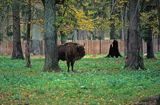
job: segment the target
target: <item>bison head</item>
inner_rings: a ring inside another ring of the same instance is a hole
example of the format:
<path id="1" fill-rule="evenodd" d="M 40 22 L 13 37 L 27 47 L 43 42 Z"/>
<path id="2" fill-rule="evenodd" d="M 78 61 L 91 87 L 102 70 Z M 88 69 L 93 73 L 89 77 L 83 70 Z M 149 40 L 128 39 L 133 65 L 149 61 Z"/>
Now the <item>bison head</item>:
<path id="1" fill-rule="evenodd" d="M 80 57 L 86 56 L 85 55 L 85 50 L 83 45 L 77 45 L 77 52 L 78 52 Z"/>

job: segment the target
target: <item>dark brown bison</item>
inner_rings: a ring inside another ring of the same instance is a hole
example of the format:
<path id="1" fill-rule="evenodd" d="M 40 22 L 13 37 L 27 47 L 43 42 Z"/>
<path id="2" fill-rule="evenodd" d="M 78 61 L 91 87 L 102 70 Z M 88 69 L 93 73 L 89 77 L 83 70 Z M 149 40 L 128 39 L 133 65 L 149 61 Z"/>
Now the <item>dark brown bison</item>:
<path id="1" fill-rule="evenodd" d="M 73 68 L 75 61 L 80 59 L 85 56 L 85 50 L 83 45 L 80 45 L 76 43 L 70 42 L 66 43 L 62 45 L 59 45 L 58 48 L 58 60 L 60 60 L 65 61 L 66 59 L 68 70 L 69 73 L 70 64 L 72 68 L 72 72 L 73 70 Z"/>

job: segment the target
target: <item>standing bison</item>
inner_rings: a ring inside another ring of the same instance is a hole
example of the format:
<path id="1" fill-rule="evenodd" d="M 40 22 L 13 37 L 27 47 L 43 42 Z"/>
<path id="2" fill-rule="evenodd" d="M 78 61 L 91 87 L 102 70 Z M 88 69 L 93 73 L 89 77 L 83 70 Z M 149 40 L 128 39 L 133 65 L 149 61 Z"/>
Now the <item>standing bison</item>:
<path id="1" fill-rule="evenodd" d="M 58 48 L 58 60 L 66 61 L 65 60 L 67 61 L 68 72 L 69 72 L 70 64 L 72 68 L 72 72 L 73 70 L 73 68 L 75 61 L 81 59 L 84 55 L 85 57 L 85 51 L 84 46 L 80 45 L 76 43 L 70 42 L 66 43 L 62 45 L 59 45 Z"/>

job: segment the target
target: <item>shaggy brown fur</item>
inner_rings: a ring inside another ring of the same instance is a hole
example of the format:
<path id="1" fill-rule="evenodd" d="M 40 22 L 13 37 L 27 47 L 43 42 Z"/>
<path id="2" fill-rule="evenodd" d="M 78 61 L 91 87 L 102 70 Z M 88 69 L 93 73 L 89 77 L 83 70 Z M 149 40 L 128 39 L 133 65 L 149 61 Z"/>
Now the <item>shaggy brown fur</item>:
<path id="1" fill-rule="evenodd" d="M 69 72 L 70 64 L 72 68 L 72 72 L 73 70 L 73 68 L 75 61 L 80 59 L 85 56 L 85 51 L 84 46 L 80 45 L 76 43 L 70 42 L 66 43 L 62 45 L 59 45 L 58 48 L 58 60 L 66 61 L 65 60 L 67 61 L 68 72 Z"/>

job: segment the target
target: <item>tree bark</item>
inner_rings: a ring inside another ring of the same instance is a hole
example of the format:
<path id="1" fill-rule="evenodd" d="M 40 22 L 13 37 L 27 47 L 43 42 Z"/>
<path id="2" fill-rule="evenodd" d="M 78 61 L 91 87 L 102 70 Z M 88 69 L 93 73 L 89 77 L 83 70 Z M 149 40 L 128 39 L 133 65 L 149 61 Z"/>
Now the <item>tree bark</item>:
<path id="1" fill-rule="evenodd" d="M 61 44 L 65 44 L 66 40 L 66 36 L 64 32 L 62 31 L 60 31 Z"/>
<path id="2" fill-rule="evenodd" d="M 152 16 L 150 16 L 148 20 L 148 23 L 145 25 L 146 29 L 145 27 L 146 31 L 146 37 L 147 35 L 146 39 L 147 38 L 146 42 L 147 40 L 147 58 L 155 58 L 154 54 L 153 45 L 153 40 L 152 36 L 153 38 L 152 31 L 152 27 L 150 23 L 154 20 L 154 17 Z M 143 5 L 148 5 L 146 6 L 145 6 L 144 11 L 147 12 L 151 12 L 152 9 L 153 11 L 154 6 L 150 5 L 153 3 L 148 4 L 144 3 Z"/>
<path id="3" fill-rule="evenodd" d="M 142 37 L 141 39 L 139 32 L 138 33 L 139 24 L 138 26 L 139 20 L 139 9 L 138 11 L 139 4 L 139 0 L 129 0 L 129 30 L 127 44 L 128 46 L 127 51 L 127 55 L 125 63 L 125 67 L 129 69 L 136 70 L 140 69 L 144 69 L 143 53 L 142 46 Z"/>
<path id="4" fill-rule="evenodd" d="M 127 42 L 128 37 L 127 39 L 128 35 L 128 28 L 127 24 L 128 18 L 128 8 L 127 4 L 126 4 L 124 12 L 124 21 L 123 26 L 124 24 L 123 28 L 124 26 L 124 46 L 125 44 L 124 49 L 124 55 L 127 56 L 127 45 L 128 47 Z"/>
<path id="5" fill-rule="evenodd" d="M 20 13 L 19 8 L 19 4 L 17 0 L 13 0 L 12 8 L 13 16 L 13 48 L 12 55 L 12 59 L 24 59 L 21 45 L 21 41 L 20 28 L 20 18 L 19 11 Z"/>
<path id="6" fill-rule="evenodd" d="M 122 28 L 120 32 L 120 38 L 123 40 L 125 40 L 125 36 L 127 36 L 126 32 L 127 30 L 127 17 L 128 13 L 127 15 L 128 11 L 127 12 L 128 8 L 127 10 L 127 4 L 125 4 L 121 11 L 121 18 L 122 24 Z"/>
<path id="7" fill-rule="evenodd" d="M 153 42 L 152 33 L 152 29 L 150 25 L 149 24 L 147 31 L 147 58 L 155 58 L 153 48 Z"/>
<path id="8" fill-rule="evenodd" d="M 74 29 L 73 34 L 72 41 L 74 42 L 78 40 L 78 29 Z"/>
<path id="9" fill-rule="evenodd" d="M 116 0 L 111 0 L 111 22 L 112 22 L 110 26 L 110 39 L 115 39 L 116 37 L 115 33 L 116 35 L 115 30 L 115 23 L 113 22 L 115 22 L 113 18 L 112 19 L 112 15 L 116 14 L 115 13 L 115 4 Z"/>
<path id="10" fill-rule="evenodd" d="M 160 0 L 157 0 L 158 4 L 157 2 L 158 14 L 158 20 L 159 26 L 158 24 L 159 29 L 158 27 L 159 30 L 158 39 L 158 51 L 160 51 Z"/>
<path id="11" fill-rule="evenodd" d="M 45 33 L 44 37 L 45 45 L 45 58 L 44 71 L 49 71 L 47 72 L 56 71 L 60 71 L 60 69 L 58 63 L 58 56 L 57 41 L 56 19 L 56 13 L 55 0 L 45 0 Z"/>
<path id="12" fill-rule="evenodd" d="M 115 26 L 113 22 L 110 27 L 110 39 L 115 39 Z"/>
<path id="13" fill-rule="evenodd" d="M 25 55 L 26 63 L 26 67 L 29 67 L 30 69 L 31 65 L 30 52 L 30 36 L 31 22 L 31 0 L 29 0 L 29 2 L 27 14 L 28 15 L 27 28 L 26 38 L 25 47 Z"/>
<path id="14" fill-rule="evenodd" d="M 158 36 L 158 51 L 160 51 L 160 33 Z"/>

